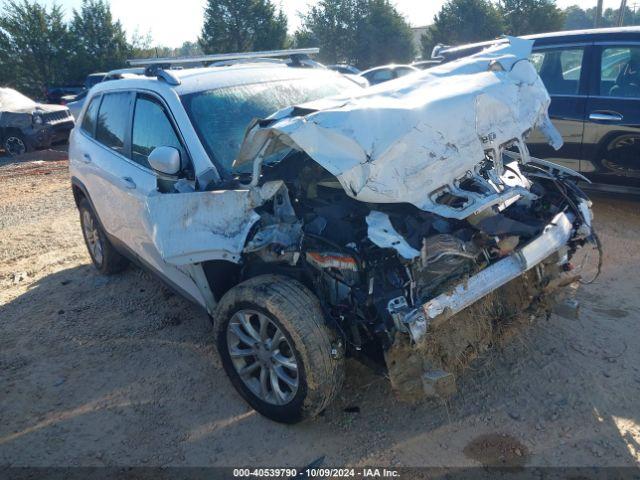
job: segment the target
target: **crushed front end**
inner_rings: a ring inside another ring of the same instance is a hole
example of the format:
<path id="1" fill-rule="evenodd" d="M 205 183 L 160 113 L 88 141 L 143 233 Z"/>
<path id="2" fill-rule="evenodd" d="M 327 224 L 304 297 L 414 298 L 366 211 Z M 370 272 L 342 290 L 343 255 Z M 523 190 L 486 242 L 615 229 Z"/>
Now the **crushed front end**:
<path id="1" fill-rule="evenodd" d="M 510 330 L 537 314 L 548 313 L 556 301 L 572 294 L 579 276 L 571 262 L 572 255 L 586 243 L 594 240 L 589 199 L 575 186 L 575 176 L 569 171 L 555 169 L 546 163 L 532 159 L 524 166 L 516 155 L 505 150 L 503 177 L 528 192 L 506 203 L 493 206 L 461 220 L 423 211 L 410 204 L 369 204 L 348 197 L 333 176 L 307 159 L 292 157 L 266 170 L 264 177 L 284 179 L 284 186 L 278 195 L 257 210 L 260 216 L 244 250 L 245 275 L 250 276 L 268 272 L 292 276 L 309 286 L 321 300 L 327 319 L 343 340 L 337 351 L 377 361 L 386 367 L 395 390 L 405 399 L 415 399 L 427 395 L 447 396 L 455 391 L 455 378 L 471 360 L 509 335 Z M 303 163 L 302 169 L 292 167 Z"/>
<path id="2" fill-rule="evenodd" d="M 262 216 L 244 252 L 249 270 L 270 271 L 278 267 L 285 274 L 297 276 L 316 292 L 333 327 L 340 333 L 346 352 L 384 363 L 395 388 L 405 398 L 427 395 L 448 396 L 455 390 L 455 376 L 477 355 L 491 347 L 522 319 L 541 311 L 548 312 L 558 296 L 579 278 L 570 262 L 575 251 L 594 239 L 589 201 L 576 185 L 580 174 L 529 156 L 525 141 L 532 129 L 539 129 L 557 149 L 563 142 L 547 116 L 550 98 L 528 59 L 532 43 L 510 38 L 510 43 L 402 80 L 370 89 L 359 97 L 318 102 L 282 111 L 251 126 L 237 162 L 253 160 L 253 185 L 276 179 L 284 182 L 281 205 L 275 199 L 256 211 Z"/>

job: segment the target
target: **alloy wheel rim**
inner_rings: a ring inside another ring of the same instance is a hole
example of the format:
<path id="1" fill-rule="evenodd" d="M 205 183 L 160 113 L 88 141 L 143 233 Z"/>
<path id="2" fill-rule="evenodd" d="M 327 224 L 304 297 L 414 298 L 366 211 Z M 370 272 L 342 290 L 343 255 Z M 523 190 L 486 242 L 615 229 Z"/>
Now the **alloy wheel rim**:
<path id="1" fill-rule="evenodd" d="M 5 144 L 5 148 L 8 153 L 13 156 L 24 154 L 26 151 L 26 146 L 23 140 L 15 136 L 11 136 L 6 139 Z"/>
<path id="2" fill-rule="evenodd" d="M 92 215 L 85 209 L 83 213 L 82 223 L 83 231 L 87 244 L 89 250 L 92 257 L 97 264 L 101 266 L 103 259 L 103 250 L 100 235 Z"/>
<path id="3" fill-rule="evenodd" d="M 273 405 L 284 405 L 288 403 L 295 397 L 299 383 L 298 365 L 292 347 L 282 331 L 275 323 L 264 314 L 253 310 L 241 310 L 233 314 L 228 324 L 226 333 L 229 355 L 235 369 L 243 383 L 252 393 L 263 401 Z"/>
<path id="4" fill-rule="evenodd" d="M 630 168 L 626 165 L 630 164 L 635 165 L 635 156 L 632 158 L 621 158 L 619 150 L 626 148 L 633 150 L 631 151 L 637 150 L 638 141 L 638 137 L 634 136 L 625 136 L 618 139 L 608 147 L 606 156 L 602 160 L 603 165 L 607 168 L 616 172 L 621 175 L 629 177 L 636 177 L 640 176 L 638 169 L 634 168 Z"/>

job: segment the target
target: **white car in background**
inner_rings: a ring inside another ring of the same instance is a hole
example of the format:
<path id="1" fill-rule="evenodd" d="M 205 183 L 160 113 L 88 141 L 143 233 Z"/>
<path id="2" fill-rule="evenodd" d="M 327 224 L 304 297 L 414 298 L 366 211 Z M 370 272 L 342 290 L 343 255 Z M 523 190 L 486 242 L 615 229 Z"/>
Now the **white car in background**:
<path id="1" fill-rule="evenodd" d="M 421 70 L 410 65 L 386 65 L 369 69 L 359 74 L 359 76 L 367 80 L 370 85 L 377 85 L 377 84 L 392 80 L 420 71 Z"/>

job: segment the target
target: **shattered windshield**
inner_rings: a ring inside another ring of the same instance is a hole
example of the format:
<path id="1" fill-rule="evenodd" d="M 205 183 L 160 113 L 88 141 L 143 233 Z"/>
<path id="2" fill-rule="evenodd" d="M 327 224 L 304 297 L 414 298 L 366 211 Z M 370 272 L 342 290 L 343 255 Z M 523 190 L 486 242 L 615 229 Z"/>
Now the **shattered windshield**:
<path id="1" fill-rule="evenodd" d="M 232 165 L 243 141 L 246 128 L 254 118 L 265 118 L 283 108 L 339 94 L 358 87 L 349 80 L 333 76 L 329 82 L 325 75 L 314 78 L 308 78 L 268 82 L 221 88 L 183 95 L 182 102 L 201 141 L 210 157 L 215 159 L 227 173 L 240 173 L 251 169 L 251 165 L 241 165 L 235 168 Z"/>

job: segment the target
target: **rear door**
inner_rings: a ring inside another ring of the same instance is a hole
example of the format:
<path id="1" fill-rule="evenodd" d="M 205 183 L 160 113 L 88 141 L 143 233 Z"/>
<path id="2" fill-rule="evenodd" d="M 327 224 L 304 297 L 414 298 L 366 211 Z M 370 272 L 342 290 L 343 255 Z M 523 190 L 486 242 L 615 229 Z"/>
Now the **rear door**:
<path id="1" fill-rule="evenodd" d="M 594 45 L 594 64 L 592 86 L 587 105 L 588 120 L 585 127 L 583 151 L 584 153 L 583 172 L 596 183 L 640 187 L 640 41 L 638 42 L 610 42 Z"/>
<path id="2" fill-rule="evenodd" d="M 576 170 L 580 170 L 580 159 L 582 155 L 582 145 L 587 96 L 588 68 L 588 45 L 580 44 L 535 47 L 530 59 L 540 76 L 551 97 L 549 113 L 553 123 L 563 137 L 564 143 L 560 150 L 555 151 L 538 131 L 533 132 L 528 141 L 528 145 L 532 155 L 541 158 L 549 160 Z"/>
<path id="3" fill-rule="evenodd" d="M 122 178 L 125 174 L 122 169 L 125 159 L 126 134 L 132 101 L 132 94 L 127 92 L 116 92 L 93 96 L 82 119 L 82 123 L 74 139 L 74 161 L 80 166 L 77 170 L 81 175 L 80 179 L 87 188 L 91 201 L 103 227 L 112 239 L 124 243 L 126 239 L 126 219 L 122 214 L 122 201 L 120 193 L 122 189 Z"/>

